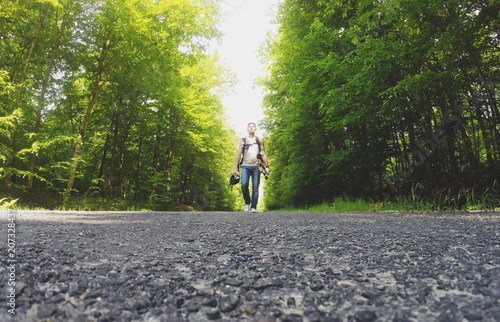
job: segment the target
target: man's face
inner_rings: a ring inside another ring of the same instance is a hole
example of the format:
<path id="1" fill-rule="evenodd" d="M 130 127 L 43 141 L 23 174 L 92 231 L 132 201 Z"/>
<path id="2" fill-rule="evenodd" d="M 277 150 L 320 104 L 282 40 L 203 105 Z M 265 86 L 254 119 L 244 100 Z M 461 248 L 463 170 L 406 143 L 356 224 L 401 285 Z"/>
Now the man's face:
<path id="1" fill-rule="evenodd" d="M 255 133 L 256 129 L 256 128 L 255 124 L 249 124 L 247 129 L 249 133 Z"/>

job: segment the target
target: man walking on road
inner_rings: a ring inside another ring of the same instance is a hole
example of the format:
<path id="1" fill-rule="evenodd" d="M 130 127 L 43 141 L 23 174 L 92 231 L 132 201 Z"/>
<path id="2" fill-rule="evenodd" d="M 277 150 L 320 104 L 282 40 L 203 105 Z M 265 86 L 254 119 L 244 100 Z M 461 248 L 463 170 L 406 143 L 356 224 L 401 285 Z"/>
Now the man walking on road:
<path id="1" fill-rule="evenodd" d="M 269 172 L 268 160 L 266 154 L 263 140 L 254 135 L 257 129 L 256 124 L 251 122 L 247 126 L 248 136 L 241 139 L 239 145 L 234 167 L 233 174 L 239 173 L 238 172 L 240 161 L 242 166 L 241 175 L 241 184 L 245 205 L 244 211 L 248 212 L 250 208 L 252 213 L 256 212 L 259 194 L 260 176 L 260 168 L 263 163 L 266 167 L 264 171 L 267 173 Z M 252 195 L 250 199 L 249 186 L 250 176 L 252 179 Z"/>

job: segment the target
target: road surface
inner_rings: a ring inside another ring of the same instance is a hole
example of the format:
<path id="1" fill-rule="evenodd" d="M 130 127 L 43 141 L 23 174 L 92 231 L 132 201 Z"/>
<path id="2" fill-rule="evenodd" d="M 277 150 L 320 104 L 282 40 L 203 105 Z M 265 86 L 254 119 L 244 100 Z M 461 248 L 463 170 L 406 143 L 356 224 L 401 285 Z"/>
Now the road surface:
<path id="1" fill-rule="evenodd" d="M 232 321 L 500 321 L 500 212 L 454 213 L 262 213 L 252 214 L 221 212 L 58 212 L 3 210 L 0 219 L 1 256 L 4 263 L 0 268 L 2 291 L 0 321 L 182 321 L 226 320 Z"/>

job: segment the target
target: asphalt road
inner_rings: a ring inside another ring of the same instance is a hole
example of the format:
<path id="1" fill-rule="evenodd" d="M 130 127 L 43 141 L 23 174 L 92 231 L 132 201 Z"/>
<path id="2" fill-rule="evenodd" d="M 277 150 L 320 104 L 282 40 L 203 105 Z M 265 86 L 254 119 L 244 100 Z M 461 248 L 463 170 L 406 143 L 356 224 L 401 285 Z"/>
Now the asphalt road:
<path id="1" fill-rule="evenodd" d="M 203 213 L 141 212 L 80 212 L 2 211 L 0 218 L 0 255 L 4 264 L 0 266 L 0 283 L 2 287 L 0 321 L 195 321 L 214 320 L 237 321 L 500 321 L 500 212 L 451 213 L 263 213 L 253 214 L 218 212 Z"/>

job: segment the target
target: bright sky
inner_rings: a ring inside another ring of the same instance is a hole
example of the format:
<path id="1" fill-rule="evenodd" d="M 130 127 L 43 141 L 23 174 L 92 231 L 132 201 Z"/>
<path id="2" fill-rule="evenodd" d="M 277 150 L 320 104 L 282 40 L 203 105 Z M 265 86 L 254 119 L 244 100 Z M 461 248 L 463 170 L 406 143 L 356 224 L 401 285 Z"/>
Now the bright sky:
<path id="1" fill-rule="evenodd" d="M 234 88 L 234 93 L 229 93 L 223 99 L 223 103 L 229 117 L 229 122 L 240 137 L 247 134 L 246 127 L 249 122 L 259 123 L 264 117 L 262 105 L 263 95 L 262 89 L 254 84 L 256 79 L 264 75 L 264 65 L 260 63 L 258 55 L 260 46 L 264 41 L 268 31 L 274 27 L 271 23 L 274 18 L 277 4 L 280 0 L 220 0 L 224 18 L 220 28 L 224 34 L 218 49 L 222 59 L 235 74 L 239 81 Z"/>

